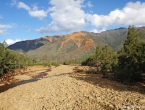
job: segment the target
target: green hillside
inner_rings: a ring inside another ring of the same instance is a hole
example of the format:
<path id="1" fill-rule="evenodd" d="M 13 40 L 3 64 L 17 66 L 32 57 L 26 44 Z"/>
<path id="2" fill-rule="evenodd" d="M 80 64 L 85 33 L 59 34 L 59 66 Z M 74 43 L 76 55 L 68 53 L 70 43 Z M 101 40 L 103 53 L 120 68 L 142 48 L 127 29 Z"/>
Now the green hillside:
<path id="1" fill-rule="evenodd" d="M 116 51 L 119 50 L 122 46 L 126 39 L 127 29 L 125 28 L 119 28 L 117 29 L 104 31 L 100 33 L 84 32 L 85 31 L 80 32 L 76 32 L 62 36 L 45 36 L 38 39 L 22 41 L 23 42 L 18 42 L 14 44 L 9 46 L 9 49 L 20 52 L 22 52 L 29 56 L 33 58 L 36 58 L 43 61 L 51 60 L 58 61 L 56 60 L 63 61 L 61 60 L 79 59 L 90 55 L 94 53 L 96 46 L 98 46 L 102 47 L 107 44 L 111 46 L 115 52 Z M 140 39 L 143 41 L 145 41 L 145 27 L 139 27 L 141 28 L 136 28 L 137 30 L 143 33 L 143 38 Z"/>

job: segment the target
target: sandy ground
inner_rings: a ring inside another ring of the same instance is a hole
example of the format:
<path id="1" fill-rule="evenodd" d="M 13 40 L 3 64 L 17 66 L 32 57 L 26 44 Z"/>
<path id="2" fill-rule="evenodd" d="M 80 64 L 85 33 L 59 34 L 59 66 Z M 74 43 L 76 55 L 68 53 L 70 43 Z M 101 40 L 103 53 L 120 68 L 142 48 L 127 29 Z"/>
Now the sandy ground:
<path id="1" fill-rule="evenodd" d="M 15 83 L 0 86 L 0 110 L 125 110 L 127 107 L 127 110 L 145 110 L 145 91 L 138 91 L 138 90 L 128 86 L 123 85 L 119 83 L 106 79 L 101 79 L 102 75 L 98 74 L 85 74 L 82 72 L 77 73 L 72 70 L 77 67 L 75 66 L 61 65 L 62 66 L 49 68 L 40 66 L 34 67 L 29 67 L 25 74 L 17 75 L 15 77 Z M 83 67 L 78 67 L 81 68 Z"/>

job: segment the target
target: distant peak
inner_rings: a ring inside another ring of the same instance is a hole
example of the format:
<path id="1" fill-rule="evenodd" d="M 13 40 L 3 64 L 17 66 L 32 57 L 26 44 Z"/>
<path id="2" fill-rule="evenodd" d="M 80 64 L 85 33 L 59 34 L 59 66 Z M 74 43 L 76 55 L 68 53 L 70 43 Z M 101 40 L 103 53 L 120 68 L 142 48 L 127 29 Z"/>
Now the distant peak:
<path id="1" fill-rule="evenodd" d="M 118 27 L 120 28 L 116 28 L 115 30 L 122 29 L 127 29 L 124 27 Z"/>

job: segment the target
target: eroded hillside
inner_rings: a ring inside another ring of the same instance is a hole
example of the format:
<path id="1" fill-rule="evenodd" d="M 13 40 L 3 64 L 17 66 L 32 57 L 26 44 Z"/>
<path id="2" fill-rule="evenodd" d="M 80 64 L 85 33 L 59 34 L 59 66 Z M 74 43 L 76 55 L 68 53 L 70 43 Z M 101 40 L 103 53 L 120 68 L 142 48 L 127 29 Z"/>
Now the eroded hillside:
<path id="1" fill-rule="evenodd" d="M 101 47 L 107 44 L 111 46 L 114 50 L 119 50 L 126 39 L 127 29 L 125 28 L 120 28 L 112 30 L 111 30 L 100 32 L 102 33 L 97 33 L 83 32 L 85 31 L 80 32 L 76 32 L 69 34 L 65 35 L 51 36 L 45 36 L 38 39 L 32 40 L 28 40 L 20 42 L 18 42 L 8 47 L 11 49 L 17 51 L 22 52 L 31 57 L 40 59 L 45 61 L 50 60 L 68 60 L 84 58 L 89 55 L 94 54 L 96 45 L 97 46 L 101 46 Z M 137 30 L 143 33 L 143 38 L 140 39 L 143 41 L 145 41 L 145 27 L 139 27 L 141 28 L 137 28 Z"/>

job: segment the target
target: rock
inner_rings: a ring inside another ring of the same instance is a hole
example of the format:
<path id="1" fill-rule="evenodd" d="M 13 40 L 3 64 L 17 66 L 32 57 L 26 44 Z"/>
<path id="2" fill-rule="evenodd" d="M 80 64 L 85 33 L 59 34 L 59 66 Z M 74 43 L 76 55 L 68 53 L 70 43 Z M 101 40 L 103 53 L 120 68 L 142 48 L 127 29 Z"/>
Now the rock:
<path id="1" fill-rule="evenodd" d="M 145 99 L 143 99 L 139 101 L 140 103 L 145 104 Z"/>
<path id="2" fill-rule="evenodd" d="M 113 104 L 109 104 L 109 108 L 112 109 L 114 109 L 114 105 Z"/>

